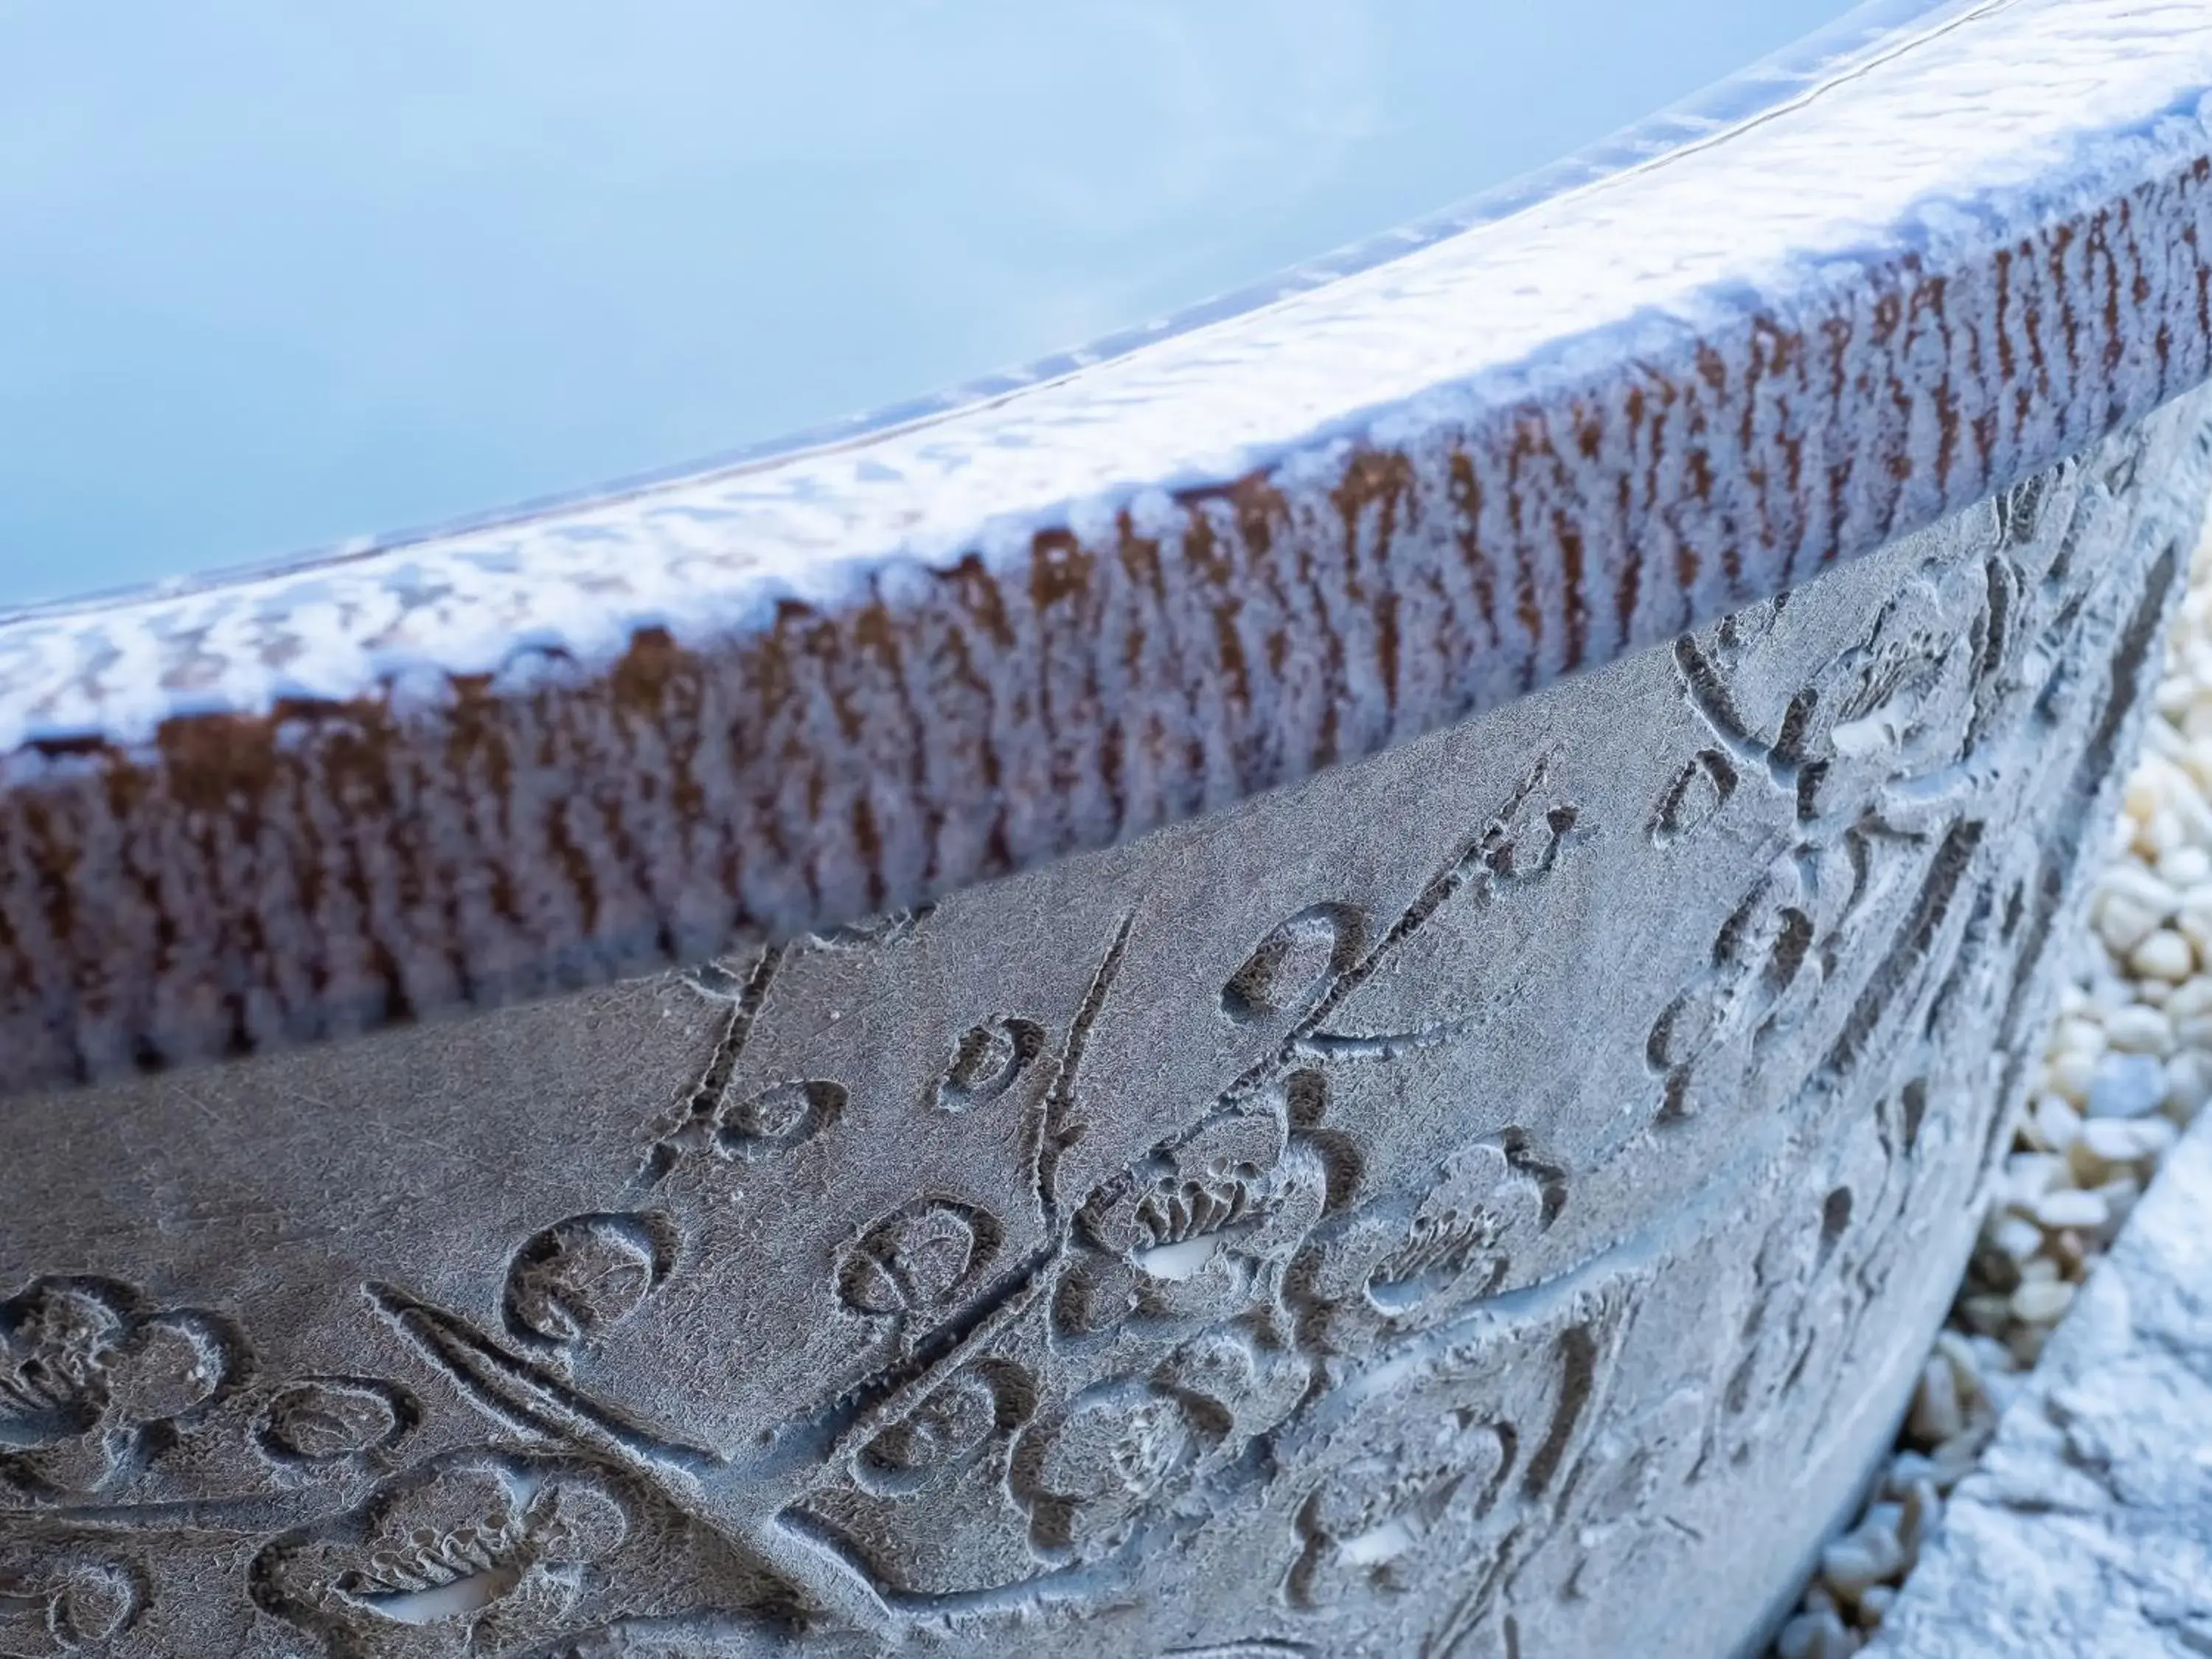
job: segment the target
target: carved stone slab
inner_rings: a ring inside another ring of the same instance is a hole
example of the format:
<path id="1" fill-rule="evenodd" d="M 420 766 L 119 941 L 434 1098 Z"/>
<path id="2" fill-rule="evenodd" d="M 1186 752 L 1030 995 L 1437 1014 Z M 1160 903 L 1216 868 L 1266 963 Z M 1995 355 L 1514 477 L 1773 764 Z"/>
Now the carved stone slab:
<path id="1" fill-rule="evenodd" d="M 1128 845 L 706 969 L 446 1025 L 9 1103 L 0 1182 L 0 1655 L 341 1659 L 683 1659 L 910 1654 L 1467 1659 L 1734 1650 L 1756 1637 L 1886 1437 L 1972 1236 L 1973 1206 L 2045 1006 L 2046 943 L 2068 924 L 2127 753 L 2209 477 L 2196 402 L 1811 586 L 1443 733 Z"/>

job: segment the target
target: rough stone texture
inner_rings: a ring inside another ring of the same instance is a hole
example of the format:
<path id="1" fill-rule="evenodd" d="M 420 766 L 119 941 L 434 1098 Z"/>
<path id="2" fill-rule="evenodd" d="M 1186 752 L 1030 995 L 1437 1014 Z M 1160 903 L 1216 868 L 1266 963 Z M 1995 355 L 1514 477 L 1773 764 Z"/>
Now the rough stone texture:
<path id="1" fill-rule="evenodd" d="M 259 580 L 0 619 L 0 1091 L 242 1053 L 591 984 L 900 906 L 1139 835 L 1406 742 L 1726 615 L 2014 484 L 2203 382 L 2212 363 L 2212 15 L 2198 0 L 2011 0 L 1942 5 L 1854 58 L 1759 83 L 1771 105 L 1704 139 L 1317 289 L 912 428 Z"/>
<path id="2" fill-rule="evenodd" d="M 2203 1117 L 2169 1158 L 2109 1257 L 2095 1270 L 1975 1474 L 1954 1492 L 1941 1528 L 1886 1620 L 1878 1659 L 2198 1659 L 2212 1651 L 2212 1116 Z"/>
<path id="3" fill-rule="evenodd" d="M 1995 1152 L 2128 750 L 2209 480 L 2203 401 L 2191 399 L 2011 493 L 1713 627 L 1381 757 L 1130 844 L 694 972 L 447 1025 L 7 1104 L 0 1237 L 0 1655 L 378 1659 L 731 1659 L 768 1654 L 1478 1659 L 1740 1650 L 1770 1625 L 1887 1438 L 1973 1235 L 1975 1191 Z"/>

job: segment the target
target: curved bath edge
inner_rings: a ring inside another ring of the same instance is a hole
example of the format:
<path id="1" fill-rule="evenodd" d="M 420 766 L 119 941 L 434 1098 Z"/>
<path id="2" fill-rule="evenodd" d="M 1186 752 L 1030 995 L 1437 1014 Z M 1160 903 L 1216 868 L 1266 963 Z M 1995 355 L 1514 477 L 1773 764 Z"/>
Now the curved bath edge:
<path id="1" fill-rule="evenodd" d="M 1994 496 L 2145 416 L 2212 374 L 2212 16 L 2193 3 L 2025 0 L 1977 9 L 1734 132 L 1325 285 L 924 428 L 319 568 L 0 627 L 0 1090 L 109 1076 L 515 1001 L 914 904 L 1210 811 L 1421 737 L 1713 621 Z"/>

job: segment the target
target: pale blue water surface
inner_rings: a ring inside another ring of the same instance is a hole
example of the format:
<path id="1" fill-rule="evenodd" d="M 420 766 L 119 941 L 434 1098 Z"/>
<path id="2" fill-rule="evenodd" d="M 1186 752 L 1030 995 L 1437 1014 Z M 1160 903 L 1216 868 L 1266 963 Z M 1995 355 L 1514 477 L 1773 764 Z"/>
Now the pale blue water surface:
<path id="1" fill-rule="evenodd" d="M 348 7 L 301 0 L 0 0 L 0 605 L 60 596 L 246 562 L 447 520 L 716 454 L 996 370 L 1161 315 L 1437 210 L 1606 136 L 1843 14 L 1846 0 L 385 0 Z"/>

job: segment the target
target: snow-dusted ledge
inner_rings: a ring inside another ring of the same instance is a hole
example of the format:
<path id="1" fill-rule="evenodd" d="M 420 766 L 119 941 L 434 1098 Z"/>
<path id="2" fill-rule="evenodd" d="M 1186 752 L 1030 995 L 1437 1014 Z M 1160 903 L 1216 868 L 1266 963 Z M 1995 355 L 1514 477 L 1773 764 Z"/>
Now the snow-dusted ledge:
<path id="1" fill-rule="evenodd" d="M 1443 234 L 1434 226 L 1267 300 L 922 420 L 437 537 L 186 589 L 0 617 L 0 1089 L 98 1076 L 514 1000 L 906 903 L 1204 811 L 1417 736 L 1724 614 L 2007 487 L 2148 411 L 2212 372 L 2212 3 L 2203 0 L 1997 0 L 1871 12 L 1705 106 L 1732 119 L 1678 118 Z"/>

